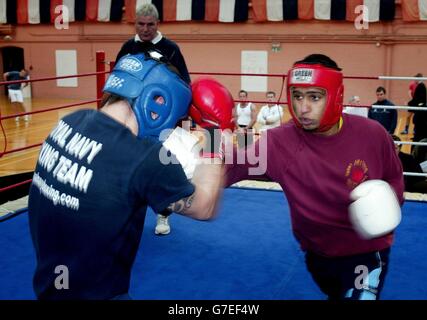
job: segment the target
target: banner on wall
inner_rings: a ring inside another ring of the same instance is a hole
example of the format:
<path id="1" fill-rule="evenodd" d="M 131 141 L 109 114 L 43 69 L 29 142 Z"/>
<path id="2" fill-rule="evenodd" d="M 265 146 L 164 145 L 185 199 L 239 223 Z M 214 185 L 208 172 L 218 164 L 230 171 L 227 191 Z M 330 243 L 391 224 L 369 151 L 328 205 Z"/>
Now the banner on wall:
<path id="1" fill-rule="evenodd" d="M 258 74 L 268 74 L 268 51 L 245 51 L 245 50 L 241 52 L 241 73 Z M 241 88 L 249 92 L 267 92 L 267 76 L 241 76 Z"/>

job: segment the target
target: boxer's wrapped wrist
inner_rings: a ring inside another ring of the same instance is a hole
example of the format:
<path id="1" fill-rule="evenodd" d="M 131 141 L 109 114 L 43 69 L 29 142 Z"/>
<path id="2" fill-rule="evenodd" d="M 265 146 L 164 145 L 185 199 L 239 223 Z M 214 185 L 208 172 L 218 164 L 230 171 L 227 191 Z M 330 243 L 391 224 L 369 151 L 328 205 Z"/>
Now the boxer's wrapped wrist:
<path id="1" fill-rule="evenodd" d="M 199 141 L 197 137 L 194 136 L 185 130 L 177 126 L 163 143 L 163 146 L 172 153 L 174 154 L 177 159 L 180 163 L 188 179 L 192 178 L 196 167 L 198 163 L 199 155 L 200 148 L 198 144 Z"/>

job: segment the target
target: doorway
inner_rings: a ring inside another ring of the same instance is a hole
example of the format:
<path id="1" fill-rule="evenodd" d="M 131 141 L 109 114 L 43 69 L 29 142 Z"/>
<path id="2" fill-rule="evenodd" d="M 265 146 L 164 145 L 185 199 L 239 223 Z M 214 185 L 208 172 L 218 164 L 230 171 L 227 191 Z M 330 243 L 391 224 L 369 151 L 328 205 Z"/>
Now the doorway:
<path id="1" fill-rule="evenodd" d="M 0 48 L 1 55 L 0 56 L 1 61 L 0 66 L 0 74 L 3 75 L 3 73 L 10 71 L 18 71 L 25 68 L 24 57 L 24 49 L 22 48 L 11 46 L 7 46 L 9 47 L 4 47 Z M 5 87 L 0 91 L 2 95 L 7 95 L 7 90 L 6 86 L 2 86 Z"/>

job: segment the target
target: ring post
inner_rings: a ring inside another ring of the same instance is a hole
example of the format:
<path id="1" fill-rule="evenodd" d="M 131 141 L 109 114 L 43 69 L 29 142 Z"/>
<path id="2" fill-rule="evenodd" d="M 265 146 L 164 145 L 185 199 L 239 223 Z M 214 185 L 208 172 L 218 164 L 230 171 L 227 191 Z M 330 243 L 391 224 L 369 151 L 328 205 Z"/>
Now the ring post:
<path id="1" fill-rule="evenodd" d="M 97 51 L 96 54 L 96 72 L 105 72 L 105 52 L 103 51 Z M 97 99 L 101 99 L 102 97 L 102 90 L 105 83 L 105 73 L 101 73 L 103 74 L 97 74 L 96 78 L 97 80 L 96 95 Z M 97 107 L 99 110 L 101 102 L 99 100 L 97 103 Z"/>
<path id="2" fill-rule="evenodd" d="M 112 69 L 113 71 L 115 65 L 115 61 L 110 61 L 109 64 L 109 71 L 112 72 Z"/>

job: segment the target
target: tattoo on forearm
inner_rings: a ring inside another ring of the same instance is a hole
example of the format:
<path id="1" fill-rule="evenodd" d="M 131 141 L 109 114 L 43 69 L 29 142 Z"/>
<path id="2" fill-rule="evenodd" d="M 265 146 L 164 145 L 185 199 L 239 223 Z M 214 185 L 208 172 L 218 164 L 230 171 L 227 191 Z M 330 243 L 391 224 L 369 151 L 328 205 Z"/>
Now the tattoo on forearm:
<path id="1" fill-rule="evenodd" d="M 182 199 L 174 203 L 170 204 L 171 205 L 167 208 L 170 210 L 174 212 L 182 212 L 191 207 L 192 203 L 194 199 L 194 194 L 190 196 Z"/>

